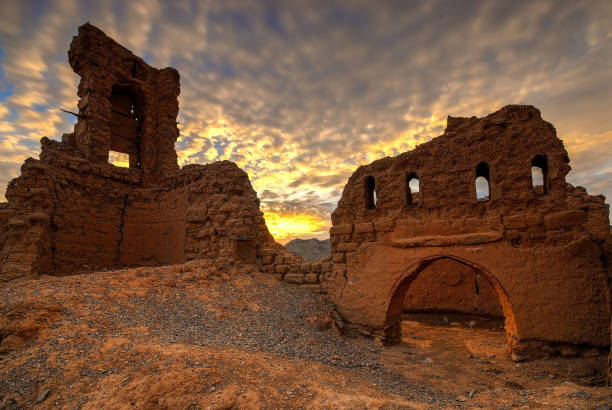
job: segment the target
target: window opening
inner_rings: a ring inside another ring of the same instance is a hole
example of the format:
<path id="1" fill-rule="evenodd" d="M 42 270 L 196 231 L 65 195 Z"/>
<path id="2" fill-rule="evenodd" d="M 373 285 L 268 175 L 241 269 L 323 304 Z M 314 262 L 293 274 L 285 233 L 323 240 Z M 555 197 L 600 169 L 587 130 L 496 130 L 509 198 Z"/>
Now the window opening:
<path id="1" fill-rule="evenodd" d="M 537 193 L 542 194 L 546 192 L 547 184 L 547 160 L 545 156 L 541 155 L 536 155 L 532 161 L 531 168 L 532 186 Z"/>
<path id="2" fill-rule="evenodd" d="M 365 180 L 366 203 L 366 209 L 375 209 L 376 205 L 377 197 L 376 193 L 375 180 L 373 176 L 368 176 Z"/>
<path id="3" fill-rule="evenodd" d="M 411 173 L 406 175 L 406 198 L 407 204 L 418 203 L 420 200 L 420 181 L 415 173 Z"/>
<path id="4" fill-rule="evenodd" d="M 110 150 L 112 151 L 109 151 L 109 163 L 118 167 L 128 168 L 130 167 L 129 156 L 128 154 L 115 151 Z"/>
<path id="5" fill-rule="evenodd" d="M 109 100 L 111 104 L 111 111 L 110 128 L 111 136 L 109 158 L 110 163 L 117 166 L 126 166 L 125 163 L 130 168 L 138 168 L 140 165 L 139 155 L 141 138 L 141 122 L 140 107 L 142 107 L 142 102 L 137 91 L 132 86 L 114 86 Z"/>
<path id="6" fill-rule="evenodd" d="M 476 177 L 475 181 L 476 195 L 476 199 L 479 201 L 489 201 L 490 197 L 490 185 L 489 166 L 485 162 L 481 162 L 476 168 Z"/>

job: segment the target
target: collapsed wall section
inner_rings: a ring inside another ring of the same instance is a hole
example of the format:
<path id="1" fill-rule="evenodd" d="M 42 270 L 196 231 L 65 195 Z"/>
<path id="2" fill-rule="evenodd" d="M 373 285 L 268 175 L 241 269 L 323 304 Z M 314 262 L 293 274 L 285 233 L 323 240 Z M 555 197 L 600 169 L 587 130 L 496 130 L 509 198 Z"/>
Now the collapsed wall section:
<path id="1" fill-rule="evenodd" d="M 263 214 L 259 208 L 260 202 L 249 180 L 248 175 L 235 164 L 227 160 L 211 164 L 186 166 L 176 175 L 171 175 L 163 181 L 170 187 L 184 187 L 187 198 L 187 206 L 185 228 L 185 256 L 187 260 L 201 258 L 218 259 L 222 258 L 243 263 L 258 265 L 266 273 L 274 274 L 278 279 L 297 284 L 303 284 L 316 288 L 322 278 L 323 273 L 331 270 L 330 258 L 312 262 L 308 262 L 289 252 L 281 245 L 275 242 L 267 228 Z"/>
<path id="2" fill-rule="evenodd" d="M 7 240 L 2 251 L 4 259 L 1 269 L 3 279 L 9 279 L 15 276 L 35 276 L 41 274 L 61 275 L 114 266 L 120 235 L 119 227 L 123 210 L 124 199 L 129 192 L 141 179 L 137 172 L 114 167 L 109 164 L 100 165 L 90 164 L 74 149 L 62 143 L 43 138 L 40 160 L 28 159 L 22 167 L 21 176 L 10 182 L 6 192 L 9 207 L 14 215 L 8 222 Z"/>

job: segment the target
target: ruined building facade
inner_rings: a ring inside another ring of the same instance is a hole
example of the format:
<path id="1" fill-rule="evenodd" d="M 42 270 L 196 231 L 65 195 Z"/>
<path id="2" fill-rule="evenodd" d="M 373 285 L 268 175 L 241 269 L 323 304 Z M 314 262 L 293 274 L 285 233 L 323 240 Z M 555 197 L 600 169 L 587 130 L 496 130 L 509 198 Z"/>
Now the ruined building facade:
<path id="1" fill-rule="evenodd" d="M 316 286 L 322 273 L 332 268 L 329 261 L 307 262 L 288 252 L 274 241 L 267 228 L 256 195 L 245 172 L 229 161 L 179 168 L 174 145 L 179 134 L 176 120 L 178 112 L 179 74 L 174 68 L 155 69 L 91 25 L 85 24 L 73 39 L 68 55 L 71 66 L 81 78 L 79 86 L 78 120 L 73 133 L 64 135 L 61 142 L 42 138 L 40 160 L 28 158 L 22 167 L 20 176 L 9 183 L 6 193 L 7 203 L 0 204 L 0 280 L 41 275 L 66 275 L 119 267 L 172 264 L 199 258 L 223 259 L 258 265 L 265 271 L 291 282 Z M 129 168 L 116 167 L 108 162 L 110 150 L 129 155 Z"/>
<path id="2" fill-rule="evenodd" d="M 589 196 L 584 189 L 566 183 L 565 178 L 570 169 L 568 155 L 553 126 L 542 119 L 535 107 L 512 105 L 482 118 L 449 118 L 444 134 L 408 152 L 392 158 L 387 157 L 358 168 L 348 181 L 332 218 L 331 236 L 333 271 L 326 282 L 327 291 L 345 318 L 355 326 L 388 342 L 398 341 L 401 335 L 400 318 L 405 307 L 414 308 L 407 297 L 412 283 L 441 269 L 454 275 L 466 269 L 487 286 L 489 295 L 481 308 L 494 314 L 496 307 L 490 304 L 491 295 L 498 300 L 505 322 L 509 345 L 518 358 L 563 343 L 605 346 L 610 343 L 610 266 L 608 260 L 610 241 L 609 211 L 603 196 Z M 449 278 L 448 286 L 460 280 Z M 476 192 L 480 183 L 484 192 Z M 474 305 L 466 310 L 479 310 Z"/>

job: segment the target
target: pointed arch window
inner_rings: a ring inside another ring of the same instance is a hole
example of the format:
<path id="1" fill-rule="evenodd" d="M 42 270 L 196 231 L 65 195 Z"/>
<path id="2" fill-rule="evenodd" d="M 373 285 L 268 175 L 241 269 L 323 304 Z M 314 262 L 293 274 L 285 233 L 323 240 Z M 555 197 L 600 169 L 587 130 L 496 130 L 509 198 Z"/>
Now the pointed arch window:
<path id="1" fill-rule="evenodd" d="M 415 173 L 406 174 L 406 202 L 408 205 L 420 202 L 420 181 Z"/>
<path id="2" fill-rule="evenodd" d="M 489 167 L 487 163 L 481 161 L 476 168 L 475 188 L 476 192 L 476 197 L 477 201 L 490 201 L 490 176 Z"/>
<path id="3" fill-rule="evenodd" d="M 377 201 L 376 186 L 374 177 L 370 175 L 366 177 L 365 182 L 365 194 L 366 196 L 365 201 L 366 209 L 371 209 L 369 210 L 375 209 Z"/>

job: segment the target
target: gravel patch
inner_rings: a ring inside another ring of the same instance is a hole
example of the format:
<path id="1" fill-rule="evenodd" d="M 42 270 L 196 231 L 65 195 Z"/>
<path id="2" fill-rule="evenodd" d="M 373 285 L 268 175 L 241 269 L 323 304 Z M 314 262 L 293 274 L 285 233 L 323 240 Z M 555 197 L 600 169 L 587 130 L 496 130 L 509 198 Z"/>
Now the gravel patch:
<path id="1" fill-rule="evenodd" d="M 63 336 L 59 339 L 31 340 L 26 349 L 0 355 L 0 370 L 6 365 L 0 383 L 0 390 L 34 402 L 49 387 L 46 381 L 60 378 L 63 369 L 46 367 L 45 356 L 53 354 L 59 364 L 87 357 L 87 352 L 100 347 L 100 342 L 108 338 L 126 336 L 125 328 L 147 328 L 142 334 L 128 332 L 135 338 L 119 348 L 123 361 L 108 368 L 94 370 L 95 365 L 82 368 L 75 381 L 95 386 L 97 382 L 110 374 L 121 374 L 127 369 L 133 371 L 150 366 L 142 357 L 126 358 L 133 346 L 139 343 L 153 343 L 161 345 L 179 344 L 212 347 L 226 347 L 248 352 L 276 355 L 288 359 L 298 359 L 318 362 L 347 370 L 358 378 L 370 381 L 381 389 L 404 398 L 430 404 L 434 408 L 452 405 L 454 397 L 431 390 L 385 368 L 375 356 L 382 350 L 367 339 L 342 337 L 335 328 L 320 329 L 315 326 L 317 318 L 335 317 L 334 306 L 323 296 L 267 277 L 260 273 L 241 273 L 231 267 L 204 272 L 198 280 L 201 292 L 181 282 L 189 272 L 165 271 L 161 268 L 154 268 L 135 277 L 153 278 L 140 293 L 131 288 L 127 298 L 113 297 L 121 284 L 121 272 L 115 272 L 114 281 L 108 284 L 103 274 L 94 274 L 85 279 L 60 278 L 46 279 L 44 283 L 32 283 L 29 291 L 35 295 L 44 288 L 46 302 L 61 305 L 65 297 L 78 297 L 78 308 L 63 309 L 59 320 L 48 326 L 60 335 L 63 326 L 86 329 L 76 337 Z M 5 289 L 0 292 L 18 301 L 18 288 Z M 83 396 L 72 397 L 69 391 L 61 393 L 73 403 L 87 401 Z M 19 408 L 19 403 L 4 400 L 4 408 Z M 169 286 L 167 280 L 176 282 Z"/>
<path id="2" fill-rule="evenodd" d="M 282 282 L 276 282 L 272 285 L 256 282 L 245 290 L 237 287 L 232 280 L 223 282 L 219 291 L 221 297 L 213 302 L 205 302 L 177 288 L 171 298 L 167 293 L 133 297 L 130 306 L 120 306 L 119 310 L 111 312 L 105 319 L 132 326 L 147 326 L 149 334 L 168 344 L 177 343 L 183 344 L 228 346 L 251 352 L 266 352 L 288 358 L 305 359 L 356 371 L 390 393 L 397 394 L 407 399 L 417 399 L 427 402 L 438 403 L 450 401 L 451 398 L 410 382 L 400 375 L 387 370 L 374 355 L 381 350 L 368 339 L 339 337 L 335 331 L 317 329 L 309 319 L 315 317 L 325 317 L 335 310 L 333 305 L 322 296 Z M 244 303 L 236 303 L 247 299 L 257 301 L 259 310 L 248 309 Z M 214 310 L 222 308 L 222 315 Z"/>

